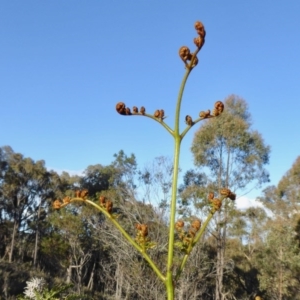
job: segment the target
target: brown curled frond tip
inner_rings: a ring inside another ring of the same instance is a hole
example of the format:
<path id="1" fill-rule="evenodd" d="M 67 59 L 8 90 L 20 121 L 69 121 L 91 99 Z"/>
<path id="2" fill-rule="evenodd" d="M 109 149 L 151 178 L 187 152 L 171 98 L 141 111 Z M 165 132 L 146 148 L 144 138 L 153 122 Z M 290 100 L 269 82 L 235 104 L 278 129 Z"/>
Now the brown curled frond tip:
<path id="1" fill-rule="evenodd" d="M 122 115 L 126 115 L 126 107 L 125 103 L 121 102 L 118 102 L 116 105 L 116 109 L 118 113 Z"/>
<path id="2" fill-rule="evenodd" d="M 216 117 L 220 115 L 220 113 L 217 109 L 213 109 L 212 114 L 212 115 Z"/>
<path id="3" fill-rule="evenodd" d="M 228 198 L 233 201 L 236 200 L 236 194 L 231 191 L 231 190 L 227 188 L 224 188 L 220 190 L 220 194 L 223 196 Z"/>
<path id="4" fill-rule="evenodd" d="M 214 193 L 212 192 L 211 191 L 208 195 L 208 199 L 210 202 L 213 198 L 214 200 Z"/>
<path id="5" fill-rule="evenodd" d="M 89 190 L 85 189 L 81 191 L 80 192 L 80 198 L 85 199 L 86 199 L 86 198 L 88 195 L 88 191 Z"/>
<path id="6" fill-rule="evenodd" d="M 61 205 L 61 201 L 59 200 L 55 200 L 53 203 L 53 208 L 56 209 L 60 209 L 62 204 Z"/>
<path id="7" fill-rule="evenodd" d="M 141 235 L 144 237 L 148 236 L 148 226 L 145 224 L 141 224 L 141 228 L 140 232 L 141 230 Z"/>
<path id="8" fill-rule="evenodd" d="M 161 117 L 160 116 L 160 111 L 158 110 L 157 109 L 154 113 L 154 117 L 157 118 Z"/>
<path id="9" fill-rule="evenodd" d="M 206 33 L 203 23 L 199 21 L 196 21 L 195 24 L 195 28 L 199 36 L 202 36 L 200 37 L 205 38 Z"/>
<path id="10" fill-rule="evenodd" d="M 71 201 L 71 197 L 67 196 L 63 198 L 63 203 L 65 204 L 69 204 Z"/>
<path id="11" fill-rule="evenodd" d="M 105 205 L 106 201 L 106 197 L 104 196 L 100 196 L 99 199 L 100 205 L 103 206 Z"/>
<path id="12" fill-rule="evenodd" d="M 108 213 L 111 214 L 112 213 L 113 205 L 112 201 L 109 200 L 105 202 L 105 207 Z"/>
<path id="13" fill-rule="evenodd" d="M 178 232 L 179 231 L 184 227 L 184 221 L 180 220 L 178 220 L 175 224 L 175 228 Z"/>
<path id="14" fill-rule="evenodd" d="M 184 62 L 186 63 L 187 60 L 190 60 L 191 56 L 190 49 L 188 47 L 184 46 L 182 46 L 179 50 L 179 55 Z"/>
<path id="15" fill-rule="evenodd" d="M 162 120 L 166 117 L 164 117 L 165 115 L 165 113 L 163 109 L 159 110 L 156 110 L 153 115 L 155 118 L 158 118 Z"/>
<path id="16" fill-rule="evenodd" d="M 222 205 L 222 201 L 220 199 L 216 198 L 215 198 L 211 200 L 211 203 L 213 207 L 215 210 L 216 211 L 220 210 L 220 209 Z"/>
<path id="17" fill-rule="evenodd" d="M 231 192 L 230 189 L 226 188 L 224 188 L 220 190 L 220 194 L 223 196 L 228 197 Z"/>
<path id="18" fill-rule="evenodd" d="M 136 229 L 139 231 L 140 236 L 144 237 L 148 236 L 148 226 L 145 224 L 135 224 Z"/>
<path id="19" fill-rule="evenodd" d="M 185 118 L 186 124 L 190 126 L 192 126 L 194 124 L 192 119 L 191 116 L 187 115 Z"/>
<path id="20" fill-rule="evenodd" d="M 126 107 L 125 103 L 121 102 L 118 102 L 116 105 L 116 109 L 119 114 L 124 115 L 132 115 L 131 111 L 129 107 Z"/>
<path id="21" fill-rule="evenodd" d="M 191 226 L 196 232 L 200 229 L 201 225 L 201 221 L 199 219 L 195 219 L 192 223 Z"/>
<path id="22" fill-rule="evenodd" d="M 197 47 L 197 48 L 201 49 L 205 42 L 205 39 L 200 36 L 199 36 L 195 38 L 194 39 L 194 43 Z"/>
<path id="23" fill-rule="evenodd" d="M 198 60 L 197 56 L 193 56 L 190 52 L 190 49 L 188 47 L 184 46 L 182 46 L 179 50 L 179 55 L 181 59 L 182 59 L 186 66 L 187 66 L 187 62 L 192 60 L 192 62 L 190 66 L 188 67 L 192 68 L 194 67 L 198 64 Z"/>
<path id="24" fill-rule="evenodd" d="M 146 111 L 145 107 L 142 106 L 140 109 L 140 113 L 143 115 L 144 115 Z"/>
<path id="25" fill-rule="evenodd" d="M 135 105 L 133 108 L 133 113 L 136 114 L 138 113 L 138 109 Z"/>
<path id="26" fill-rule="evenodd" d="M 76 190 L 75 193 L 75 197 L 78 198 L 85 199 L 87 197 L 88 193 L 89 193 L 87 189 L 83 189 L 85 190 Z"/>
<path id="27" fill-rule="evenodd" d="M 82 190 L 76 190 L 75 192 L 75 196 L 76 198 L 80 198 L 84 200 L 85 200 L 88 195 L 88 190 L 86 189 Z"/>
<path id="28" fill-rule="evenodd" d="M 205 111 L 207 112 L 203 111 L 202 110 L 199 114 L 200 118 L 206 118 L 211 117 L 210 110 Z"/>
<path id="29" fill-rule="evenodd" d="M 214 106 L 215 106 L 215 111 L 216 109 L 219 113 L 220 115 L 224 110 L 224 105 L 222 101 L 217 101 Z"/>

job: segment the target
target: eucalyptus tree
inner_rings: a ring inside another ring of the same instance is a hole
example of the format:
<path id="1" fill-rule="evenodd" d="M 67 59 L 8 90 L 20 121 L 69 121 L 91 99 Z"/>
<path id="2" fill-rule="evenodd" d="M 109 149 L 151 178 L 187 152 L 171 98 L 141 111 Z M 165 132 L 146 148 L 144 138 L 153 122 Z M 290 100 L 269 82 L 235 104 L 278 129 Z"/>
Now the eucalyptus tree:
<path id="1" fill-rule="evenodd" d="M 43 225 L 48 209 L 48 199 L 53 197 L 52 189 L 50 184 L 51 172 L 47 171 L 43 160 L 36 161 L 13 151 L 11 147 L 5 146 L 0 149 L 0 203 L 1 225 L 0 235 L 1 247 L 1 257 L 3 269 L 1 281 L 3 293 L 5 297 L 17 290 L 20 283 L 28 273 L 28 262 L 37 267 L 40 260 L 40 239 Z M 27 264 L 23 264 L 26 260 Z"/>
<path id="2" fill-rule="evenodd" d="M 6 163 L 6 167 L 1 169 L 1 176 L 0 195 L 2 206 L 2 217 L 10 223 L 10 243 L 6 245 L 6 252 L 4 255 L 8 255 L 8 261 L 12 263 L 17 240 L 20 241 L 19 246 L 22 245 L 21 237 L 25 238 L 28 233 L 32 232 L 31 226 L 33 221 L 41 217 L 42 209 L 46 199 L 53 196 L 49 188 L 49 183 L 50 173 L 46 170 L 44 161 L 34 161 L 30 158 L 26 158 L 21 153 L 16 153 L 9 147 L 2 147 L 2 164 Z M 38 234 L 35 237 L 35 249 L 37 248 Z M 22 246 L 19 250 L 20 253 L 27 250 Z M 34 260 L 36 263 L 37 250 L 34 251 Z M 38 227 L 34 226 L 33 232 L 38 232 Z"/>
<path id="3" fill-rule="evenodd" d="M 271 186 L 265 189 L 262 196 L 259 199 L 269 212 L 269 219 L 265 231 L 265 256 L 261 266 L 261 283 L 268 292 L 268 297 L 274 297 L 279 300 L 284 299 L 300 299 L 300 279 L 300 254 L 299 243 L 297 243 L 297 227 L 299 223 L 300 217 L 300 155 L 291 167 L 281 179 L 277 186 Z"/>
<path id="4" fill-rule="evenodd" d="M 200 173 L 206 174 L 209 188 L 216 193 L 223 187 L 229 187 L 235 192 L 240 192 L 246 189 L 251 184 L 260 185 L 268 181 L 269 179 L 265 166 L 269 161 L 270 147 L 266 145 L 262 137 L 259 132 L 251 128 L 251 116 L 246 101 L 234 95 L 230 95 L 224 102 L 226 109 L 220 117 L 206 120 L 195 134 L 191 149 L 194 156 L 194 161 Z M 225 261 L 225 251 L 228 226 L 228 222 L 230 222 L 232 208 L 234 207 L 234 203 L 226 201 L 223 210 L 214 216 L 214 225 L 211 230 L 215 239 L 217 252 L 216 261 L 216 282 L 215 299 L 218 300 L 224 299 L 223 280 Z M 203 197 L 203 187 L 198 187 L 192 184 L 189 188 L 193 187 L 193 198 L 196 206 L 201 207 L 206 201 Z M 203 174 L 201 178 L 205 178 Z"/>
<path id="5" fill-rule="evenodd" d="M 231 215 L 231 221 L 228 225 L 228 236 L 226 244 L 226 255 L 228 263 L 225 267 L 226 271 L 225 278 L 226 291 L 228 296 L 233 295 L 238 299 L 252 299 L 265 295 L 265 289 L 260 282 L 261 267 L 263 262 L 263 254 L 265 251 L 265 240 L 268 221 L 268 217 L 265 208 L 261 207 L 250 207 L 245 210 L 235 210 Z M 232 264 L 231 272 L 228 272 L 228 265 Z"/>
<path id="6" fill-rule="evenodd" d="M 88 189 L 90 197 L 94 197 L 98 195 L 103 191 L 112 190 L 118 188 L 118 191 L 126 198 L 127 193 L 131 193 L 135 190 L 134 178 L 136 171 L 137 165 L 135 157 L 132 153 L 129 157 L 126 155 L 122 149 L 116 154 L 114 154 L 114 161 L 110 164 L 105 166 L 100 164 L 92 165 L 88 166 L 85 170 L 80 178 L 78 187 L 82 189 Z"/>

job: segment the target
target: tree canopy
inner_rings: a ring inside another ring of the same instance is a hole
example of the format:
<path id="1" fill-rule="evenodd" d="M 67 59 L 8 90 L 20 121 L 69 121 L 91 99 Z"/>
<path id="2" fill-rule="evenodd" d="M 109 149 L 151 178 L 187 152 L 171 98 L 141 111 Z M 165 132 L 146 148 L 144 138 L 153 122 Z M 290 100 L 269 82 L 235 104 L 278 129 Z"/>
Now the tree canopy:
<path id="1" fill-rule="evenodd" d="M 156 206 L 149 202 L 153 191 L 168 202 L 170 183 L 170 174 L 172 167 L 167 158 L 160 157 L 155 159 L 152 164 L 141 168 L 137 165 L 134 155 L 127 155 L 122 151 L 116 154 L 111 164 L 88 166 L 83 175 L 72 176 L 65 172 L 60 174 L 47 170 L 43 160 L 36 161 L 12 150 L 10 147 L 1 147 L 0 152 L 0 272 L 1 297 L 5 299 L 13 299 L 24 292 L 25 282 L 33 278 L 43 278 L 49 291 L 64 290 L 64 283 L 68 289 L 62 296 L 70 294 L 92 299 L 164 299 L 164 288 L 138 253 L 134 252 L 128 244 L 123 241 L 118 231 L 100 214 L 83 205 L 69 206 L 66 210 L 56 211 L 51 208 L 52 199 L 61 198 L 72 193 L 77 189 L 85 187 L 94 191 L 94 196 L 105 195 L 116 197 L 117 212 L 124 227 L 134 236 L 134 224 L 144 221 L 149 225 L 151 238 L 156 241 L 157 247 L 150 251 L 150 255 L 156 258 L 159 265 L 163 265 L 168 235 L 168 225 L 164 215 L 165 207 Z M 243 211 L 235 209 L 230 205 L 218 215 L 200 245 L 196 247 L 176 288 L 180 299 L 215 299 L 219 286 L 215 279 L 222 275 L 221 295 L 238 299 L 254 299 L 259 296 L 263 299 L 300 299 L 300 240 L 299 235 L 300 214 L 299 210 L 300 200 L 299 177 L 300 156 L 275 186 L 266 187 L 259 199 L 263 207 L 251 207 Z M 190 170 L 185 174 L 182 186 L 179 192 L 188 195 L 191 190 L 195 201 L 206 201 L 201 195 L 201 187 L 211 181 L 210 188 L 216 188 L 219 180 L 213 180 L 212 174 L 220 174 L 214 170 L 207 172 L 209 163 L 204 169 Z M 198 211 L 192 209 L 183 217 L 188 219 Z M 175 264 L 180 253 L 180 249 L 175 250 Z M 194 192 L 197 185 L 200 189 L 200 193 Z M 224 139 L 220 146 L 227 147 Z"/>

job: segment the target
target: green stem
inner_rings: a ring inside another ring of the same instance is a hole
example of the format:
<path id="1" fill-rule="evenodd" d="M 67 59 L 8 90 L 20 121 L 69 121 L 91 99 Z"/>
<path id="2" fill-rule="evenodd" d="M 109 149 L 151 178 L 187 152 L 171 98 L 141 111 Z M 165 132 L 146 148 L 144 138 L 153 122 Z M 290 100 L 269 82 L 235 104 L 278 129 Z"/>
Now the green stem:
<path id="1" fill-rule="evenodd" d="M 188 77 L 192 69 L 187 68 L 181 84 L 178 96 L 177 102 L 175 120 L 174 135 L 174 155 L 173 176 L 172 187 L 171 204 L 170 211 L 169 234 L 168 256 L 167 263 L 167 268 L 166 279 L 165 283 L 167 291 L 167 300 L 174 300 L 174 293 L 173 270 L 174 243 L 175 235 L 174 237 L 175 223 L 176 210 L 177 194 L 178 176 L 179 168 L 180 146 L 182 138 L 179 133 L 180 110 L 184 88 Z"/>
<path id="2" fill-rule="evenodd" d="M 162 120 L 164 119 L 153 117 L 155 116 L 146 113 L 142 114 L 140 113 L 136 113 L 138 114 L 132 114 L 132 116 L 145 116 L 150 118 L 161 124 L 173 137 L 174 133 L 173 130 Z"/>
<path id="3" fill-rule="evenodd" d="M 132 238 L 123 228 L 111 214 L 106 211 L 106 210 L 90 200 L 84 200 L 81 198 L 74 198 L 70 201 L 80 201 L 88 203 L 93 206 L 104 214 L 114 225 L 122 234 L 131 245 L 139 252 L 140 252 L 145 259 L 146 260 L 157 275 L 164 283 L 166 279 L 153 261 L 148 255 L 143 248 L 136 243 Z"/>
<path id="4" fill-rule="evenodd" d="M 168 256 L 167 265 L 166 284 L 168 299 L 173 300 L 174 298 L 173 272 L 173 264 L 174 242 L 175 237 L 174 234 L 175 223 L 176 209 L 177 189 L 177 185 L 179 168 L 179 164 L 180 146 L 181 140 L 179 136 L 175 139 L 174 165 L 173 174 L 171 205 L 170 214 L 169 235 Z"/>
<path id="5" fill-rule="evenodd" d="M 186 72 L 183 78 L 180 88 L 177 101 L 176 109 L 175 122 L 174 133 L 174 137 L 175 139 L 177 134 L 179 137 L 179 124 L 180 114 L 180 110 L 182 99 L 183 94 L 186 82 L 191 71 L 191 69 L 190 68 L 186 68 Z"/>

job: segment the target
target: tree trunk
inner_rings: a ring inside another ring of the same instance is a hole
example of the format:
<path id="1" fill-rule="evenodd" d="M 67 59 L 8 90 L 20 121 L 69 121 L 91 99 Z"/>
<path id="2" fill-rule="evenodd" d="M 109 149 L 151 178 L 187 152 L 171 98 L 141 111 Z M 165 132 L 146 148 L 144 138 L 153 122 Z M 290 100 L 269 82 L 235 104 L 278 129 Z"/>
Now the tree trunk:
<path id="1" fill-rule="evenodd" d="M 69 261 L 69 267 L 67 269 L 67 273 L 66 284 L 70 284 L 71 283 L 72 271 L 72 259 L 70 256 Z"/>
<path id="2" fill-rule="evenodd" d="M 215 300 L 223 300 L 222 294 L 223 282 L 223 259 L 222 248 L 221 237 L 219 236 L 217 240 L 217 257 L 216 276 Z"/>
<path id="3" fill-rule="evenodd" d="M 6 300 L 7 298 L 8 300 L 8 296 L 9 282 L 9 272 L 5 271 L 4 270 L 3 283 L 3 288 L 2 290 Z"/>
<path id="4" fill-rule="evenodd" d="M 283 278 L 282 280 L 283 276 L 282 267 L 283 254 L 282 250 L 282 246 L 280 246 L 279 261 L 280 265 L 279 270 L 279 296 L 278 300 L 282 300 L 282 296 L 283 292 L 282 293 Z"/>
<path id="5" fill-rule="evenodd" d="M 77 267 L 76 265 L 77 275 L 77 291 L 80 295 L 82 288 L 82 279 L 83 275 L 82 277 L 84 262 L 84 258 L 81 257 L 80 259 L 80 263 Z"/>
<path id="6" fill-rule="evenodd" d="M 37 225 L 36 229 L 35 242 L 34 253 L 33 262 L 33 266 L 36 267 L 37 265 L 37 257 L 39 245 L 40 231 L 40 225 L 39 227 L 40 222 L 40 218 L 41 208 L 42 200 L 40 200 L 40 203 L 38 209 L 37 219 L 36 223 Z"/>
<path id="7" fill-rule="evenodd" d="M 115 275 L 116 281 L 116 288 L 115 299 L 117 300 L 121 300 L 122 298 L 122 291 L 123 279 L 123 275 L 120 267 L 120 263 L 118 261 L 118 263 Z"/>
<path id="8" fill-rule="evenodd" d="M 217 223 L 218 221 L 217 227 L 218 225 L 217 232 L 217 251 L 216 272 L 216 281 L 215 296 L 215 300 L 224 300 L 223 289 L 223 284 L 224 266 L 225 246 L 226 232 L 225 230 L 219 227 L 220 217 L 219 213 L 218 218 Z M 226 224 L 223 225 L 226 226 Z"/>
<path id="9" fill-rule="evenodd" d="M 94 281 L 95 269 L 96 263 L 94 262 L 93 266 L 89 280 L 87 287 L 88 290 L 93 290 Z"/>
<path id="10" fill-rule="evenodd" d="M 14 223 L 12 236 L 10 248 L 9 255 L 9 263 L 11 263 L 13 258 L 13 254 L 15 243 L 16 236 L 18 225 L 17 219 L 16 221 L 15 219 Z"/>
<path id="11" fill-rule="evenodd" d="M 12 236 L 10 249 L 9 256 L 9 263 L 11 263 L 13 258 L 13 254 L 14 250 L 16 237 L 19 226 L 20 225 L 21 213 L 19 209 L 21 201 L 21 198 L 17 196 L 13 200 L 15 208 L 18 208 L 18 210 L 14 212 L 14 223 Z"/>

